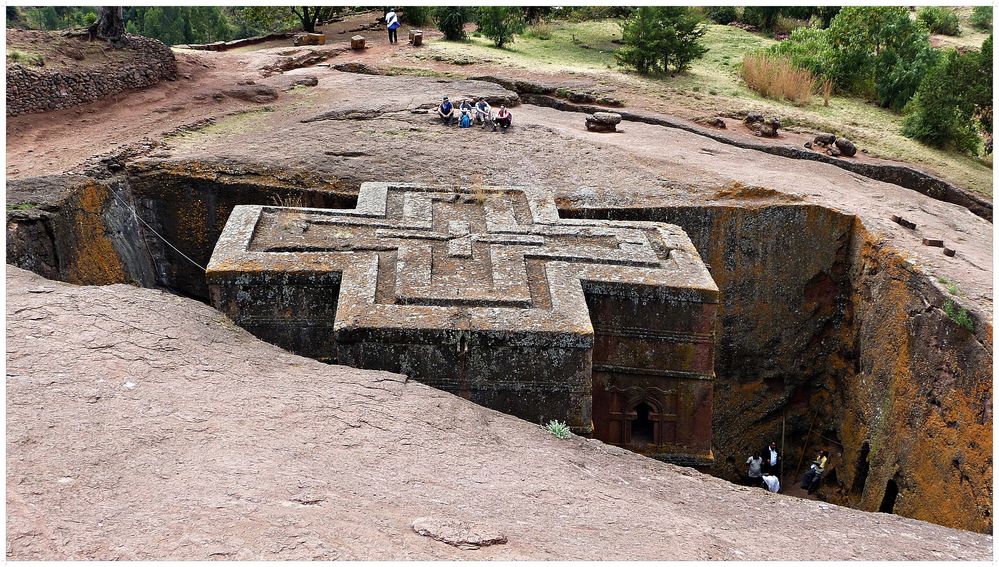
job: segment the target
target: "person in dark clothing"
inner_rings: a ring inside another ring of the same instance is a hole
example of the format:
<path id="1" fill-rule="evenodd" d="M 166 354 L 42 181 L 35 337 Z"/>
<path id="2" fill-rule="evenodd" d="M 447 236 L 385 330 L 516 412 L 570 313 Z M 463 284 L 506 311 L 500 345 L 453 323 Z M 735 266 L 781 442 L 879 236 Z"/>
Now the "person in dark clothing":
<path id="1" fill-rule="evenodd" d="M 442 102 L 436 111 L 446 125 L 450 126 L 454 118 L 454 106 L 449 100 L 447 96 L 444 96 Z"/>
<path id="2" fill-rule="evenodd" d="M 763 461 L 762 472 L 766 474 L 774 475 L 779 477 L 781 456 L 778 450 L 776 442 L 771 442 L 762 452 Z"/>

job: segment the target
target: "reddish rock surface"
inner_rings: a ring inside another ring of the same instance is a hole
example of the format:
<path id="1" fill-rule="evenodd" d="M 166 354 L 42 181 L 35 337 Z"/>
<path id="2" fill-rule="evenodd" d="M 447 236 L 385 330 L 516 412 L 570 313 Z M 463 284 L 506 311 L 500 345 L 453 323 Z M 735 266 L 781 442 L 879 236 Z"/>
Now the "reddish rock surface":
<path id="1" fill-rule="evenodd" d="M 7 266 L 7 559 L 810 559 L 990 559 L 993 538 L 890 515 L 867 513 L 744 487 L 577 437 L 562 441 L 527 423 L 392 374 L 325 365 L 259 342 L 205 305 L 161 292 L 126 286 L 78 287 L 53 281 Z"/>

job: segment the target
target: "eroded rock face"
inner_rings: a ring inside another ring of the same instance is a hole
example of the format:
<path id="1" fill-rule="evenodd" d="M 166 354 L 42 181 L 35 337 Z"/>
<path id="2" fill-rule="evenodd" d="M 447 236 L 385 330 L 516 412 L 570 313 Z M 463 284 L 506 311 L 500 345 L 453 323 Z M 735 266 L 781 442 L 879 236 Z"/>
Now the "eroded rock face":
<path id="1" fill-rule="evenodd" d="M 831 560 L 989 560 L 992 538 L 891 515 L 867 513 L 748 488 L 581 438 L 559 440 L 533 425 L 392 374 L 321 364 L 260 342 L 205 305 L 172 294 L 130 286 L 76 287 L 7 268 L 7 559 L 195 560 L 216 559 L 524 559 L 637 560 L 679 559 L 806 560 L 819 556 Z M 414 532 L 415 518 L 437 519 L 419 526 L 455 542 L 508 540 L 471 551 Z M 836 536 L 816 538 L 816 522 Z M 452 520 L 460 521 L 457 531 L 445 530 Z"/>

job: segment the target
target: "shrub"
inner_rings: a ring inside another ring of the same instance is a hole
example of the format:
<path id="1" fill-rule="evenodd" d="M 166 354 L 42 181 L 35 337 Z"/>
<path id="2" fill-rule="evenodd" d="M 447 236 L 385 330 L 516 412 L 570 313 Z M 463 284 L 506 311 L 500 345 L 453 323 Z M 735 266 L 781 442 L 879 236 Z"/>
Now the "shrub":
<path id="1" fill-rule="evenodd" d="M 738 19 L 738 13 L 735 6 L 722 6 L 718 7 L 708 7 L 706 11 L 706 16 L 712 21 L 719 24 L 726 25 Z"/>
<path id="2" fill-rule="evenodd" d="M 571 436 L 571 432 L 567 424 L 568 423 L 552 420 L 545 425 L 545 430 L 560 439 L 566 439 Z"/>
<path id="3" fill-rule="evenodd" d="M 432 7 L 426 6 L 405 6 L 403 9 L 402 19 L 411 26 L 424 26 L 432 22 Z"/>
<path id="4" fill-rule="evenodd" d="M 466 40 L 465 26 L 471 19 L 473 12 L 473 8 L 462 6 L 439 6 L 434 8 L 432 14 L 438 28 L 443 34 L 445 40 L 456 41 Z"/>
<path id="5" fill-rule="evenodd" d="M 787 58 L 774 56 L 763 53 L 757 53 L 744 56 L 741 72 L 743 78 L 751 89 L 767 97 L 777 99 L 785 99 L 799 105 L 807 104 L 816 88 L 817 81 L 812 73 L 805 69 L 797 67 Z"/>
<path id="6" fill-rule="evenodd" d="M 783 7 L 748 6 L 743 9 L 741 21 L 748 24 L 753 25 L 764 31 L 773 31 L 778 17 L 781 13 Z"/>
<path id="7" fill-rule="evenodd" d="M 6 58 L 15 63 L 36 66 L 44 66 L 44 59 L 41 55 L 24 52 L 16 49 L 10 49 L 7 53 Z"/>
<path id="8" fill-rule="evenodd" d="M 538 20 L 535 24 L 529 26 L 523 34 L 525 37 L 529 37 L 540 40 L 550 40 L 553 35 L 553 27 L 550 23 L 543 20 Z"/>
<path id="9" fill-rule="evenodd" d="M 931 33 L 953 36 L 959 35 L 960 31 L 958 16 L 952 10 L 947 8 L 934 6 L 926 6 L 918 10 L 917 14 L 917 18 L 924 23 Z"/>
<path id="10" fill-rule="evenodd" d="M 507 43 L 512 43 L 516 34 L 522 33 L 524 29 L 523 12 L 520 7 L 500 6 L 484 6 L 479 8 L 476 21 L 479 31 L 488 38 L 493 40 L 496 47 L 501 48 Z"/>
<path id="11" fill-rule="evenodd" d="M 622 23 L 622 43 L 625 45 L 614 54 L 621 64 L 632 66 L 641 73 L 664 73 L 672 69 L 677 72 L 686 69 L 693 60 L 704 55 L 708 51 L 698 41 L 704 34 L 703 27 L 699 25 L 699 19 L 686 8 L 666 6 L 644 6 L 636 9 L 628 19 Z"/>
<path id="12" fill-rule="evenodd" d="M 948 317 L 957 324 L 970 332 L 974 333 L 974 323 L 968 311 L 964 308 L 957 306 L 952 300 L 946 300 L 943 305 L 943 310 Z"/>
<path id="13" fill-rule="evenodd" d="M 833 49 L 833 60 L 828 74 L 842 90 L 874 98 L 880 105 L 899 111 L 914 94 L 922 77 L 938 58 L 930 46 L 928 32 L 920 22 L 913 21 L 904 7 L 847 6 L 843 8 L 832 21 L 828 31 L 828 40 Z"/>
<path id="14" fill-rule="evenodd" d="M 961 151 L 976 151 L 980 142 L 978 131 L 979 125 L 991 132 L 992 96 L 992 75 L 991 36 L 983 44 L 983 50 L 979 52 L 973 51 L 962 54 L 953 50 L 948 51 L 941 62 L 931 69 L 924 77 L 915 96 L 906 108 L 907 114 L 903 121 L 903 134 L 933 146 L 957 149 Z"/>
<path id="15" fill-rule="evenodd" d="M 989 31 L 992 26 L 992 19 L 993 11 L 992 6 L 977 6 L 972 9 L 972 13 L 969 20 L 970 24 L 974 27 L 982 30 Z"/>
<path id="16" fill-rule="evenodd" d="M 787 40 L 777 43 L 766 49 L 769 54 L 788 58 L 794 66 L 810 71 L 815 77 L 829 77 L 832 66 L 834 55 L 834 50 L 828 39 L 828 34 L 826 30 L 813 28 L 798 28 L 793 31 Z"/>

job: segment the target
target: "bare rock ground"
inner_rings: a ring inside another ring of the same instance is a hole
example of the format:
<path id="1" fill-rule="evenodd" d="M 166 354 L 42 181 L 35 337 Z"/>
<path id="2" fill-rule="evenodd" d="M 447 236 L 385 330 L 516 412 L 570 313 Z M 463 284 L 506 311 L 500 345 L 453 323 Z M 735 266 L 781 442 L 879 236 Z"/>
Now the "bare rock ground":
<path id="1" fill-rule="evenodd" d="M 30 559 L 769 559 L 990 560 L 992 537 L 883 514 L 867 513 L 744 487 L 584 439 L 559 440 L 532 425 L 392 374 L 323 365 L 258 341 L 206 305 L 161 292 L 127 286 L 75 287 L 7 266 L 7 559 Z"/>

